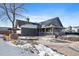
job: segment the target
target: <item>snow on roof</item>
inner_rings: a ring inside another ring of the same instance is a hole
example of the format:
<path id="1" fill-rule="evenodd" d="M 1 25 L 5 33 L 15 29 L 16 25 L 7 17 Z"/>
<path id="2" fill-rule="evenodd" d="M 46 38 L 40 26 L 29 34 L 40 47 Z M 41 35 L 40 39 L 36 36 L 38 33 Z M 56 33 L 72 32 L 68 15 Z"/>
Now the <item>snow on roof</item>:
<path id="1" fill-rule="evenodd" d="M 27 23 L 29 24 L 22 25 L 21 28 L 37 28 L 39 26 L 35 24 Z"/>

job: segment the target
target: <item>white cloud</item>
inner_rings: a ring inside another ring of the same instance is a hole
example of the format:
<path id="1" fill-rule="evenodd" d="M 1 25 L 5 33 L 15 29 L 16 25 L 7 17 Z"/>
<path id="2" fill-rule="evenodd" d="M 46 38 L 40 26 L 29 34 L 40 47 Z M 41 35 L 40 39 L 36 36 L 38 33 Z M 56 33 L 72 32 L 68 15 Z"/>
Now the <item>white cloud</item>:
<path id="1" fill-rule="evenodd" d="M 25 16 L 30 18 L 30 22 L 39 22 L 47 20 L 53 17 L 49 16 L 45 16 L 39 15 L 40 16 L 34 15 L 24 14 L 22 15 L 26 15 Z M 20 19 L 25 20 L 27 19 L 20 18 Z"/>
<path id="2" fill-rule="evenodd" d="M 63 26 L 65 26 L 66 27 L 71 25 L 72 26 L 78 26 L 79 25 L 78 21 L 79 23 L 79 15 L 78 17 L 79 13 L 68 14 L 64 13 L 64 10 L 63 13 L 59 14 L 61 13 L 55 14 L 51 15 L 53 16 L 48 15 L 50 16 L 46 15 L 38 15 L 40 16 L 27 14 L 22 14 L 25 15 L 27 17 L 28 16 L 29 17 L 31 22 L 41 22 L 55 17 L 59 17 L 61 22 L 62 22 Z M 24 20 L 25 20 L 25 19 L 24 18 Z"/>

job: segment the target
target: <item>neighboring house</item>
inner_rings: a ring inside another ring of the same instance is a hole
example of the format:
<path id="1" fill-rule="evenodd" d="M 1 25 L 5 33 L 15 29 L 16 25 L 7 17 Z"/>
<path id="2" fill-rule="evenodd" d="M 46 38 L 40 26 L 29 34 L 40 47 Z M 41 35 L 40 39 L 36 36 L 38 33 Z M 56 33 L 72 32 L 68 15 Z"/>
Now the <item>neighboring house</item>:
<path id="1" fill-rule="evenodd" d="M 79 26 L 74 26 L 72 27 L 67 27 L 63 30 L 66 32 L 78 33 L 79 33 Z"/>
<path id="2" fill-rule="evenodd" d="M 0 27 L 0 34 L 9 35 L 11 32 L 11 30 L 8 30 L 12 28 L 6 27 Z"/>
<path id="3" fill-rule="evenodd" d="M 76 32 L 79 33 L 79 26 L 75 26 L 71 28 Z"/>
<path id="4" fill-rule="evenodd" d="M 49 19 L 49 20 L 38 23 L 35 23 L 27 21 L 18 21 L 17 19 L 17 28 L 19 26 L 20 29 L 21 27 L 21 34 L 25 36 L 32 36 L 45 35 L 56 35 L 54 34 L 60 35 L 58 34 L 62 33 L 63 26 L 59 18 L 60 17 L 54 17 L 56 18 Z"/>
<path id="5" fill-rule="evenodd" d="M 68 26 L 70 27 L 65 27 L 64 32 L 66 32 L 70 33 L 75 32 L 72 27 L 73 26 Z"/>

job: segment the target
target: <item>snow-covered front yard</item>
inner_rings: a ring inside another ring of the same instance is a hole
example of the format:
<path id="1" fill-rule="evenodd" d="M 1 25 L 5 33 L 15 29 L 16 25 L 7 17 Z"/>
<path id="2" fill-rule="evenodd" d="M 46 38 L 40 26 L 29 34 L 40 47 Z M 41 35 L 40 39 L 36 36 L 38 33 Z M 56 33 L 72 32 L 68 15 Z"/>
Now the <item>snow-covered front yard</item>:
<path id="1" fill-rule="evenodd" d="M 11 45 L 7 44 L 9 43 L 2 40 L 4 39 L 0 38 L 0 56 L 34 56 L 35 54 L 28 52 L 30 51 L 25 51 L 25 50 L 18 48 L 20 47 L 15 47 Z"/>
<path id="2" fill-rule="evenodd" d="M 21 44 L 14 45 L 16 44 L 14 44 L 10 41 L 4 41 L 1 37 L 0 39 L 0 57 L 1 55 L 4 56 L 64 56 L 64 55 L 57 52 L 41 44 L 37 44 L 25 43 L 21 45 Z M 23 43 L 22 41 L 21 43 Z"/>

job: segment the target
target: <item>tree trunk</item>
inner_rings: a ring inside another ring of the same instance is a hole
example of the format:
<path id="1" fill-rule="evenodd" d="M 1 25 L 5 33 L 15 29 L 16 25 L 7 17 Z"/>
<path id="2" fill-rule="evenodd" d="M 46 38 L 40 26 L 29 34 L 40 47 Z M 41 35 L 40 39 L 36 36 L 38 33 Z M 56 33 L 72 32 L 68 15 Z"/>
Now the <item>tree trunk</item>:
<path id="1" fill-rule="evenodd" d="M 13 33 L 16 33 L 15 22 L 16 18 L 15 20 L 15 4 L 14 2 L 13 9 L 13 20 L 12 25 Z"/>
<path id="2" fill-rule="evenodd" d="M 13 22 L 12 25 L 12 33 L 15 33 L 15 27 Z"/>

